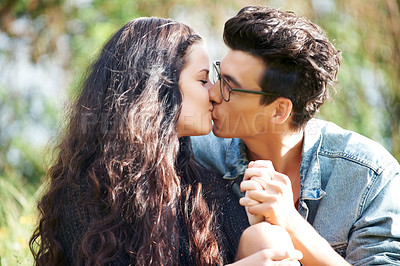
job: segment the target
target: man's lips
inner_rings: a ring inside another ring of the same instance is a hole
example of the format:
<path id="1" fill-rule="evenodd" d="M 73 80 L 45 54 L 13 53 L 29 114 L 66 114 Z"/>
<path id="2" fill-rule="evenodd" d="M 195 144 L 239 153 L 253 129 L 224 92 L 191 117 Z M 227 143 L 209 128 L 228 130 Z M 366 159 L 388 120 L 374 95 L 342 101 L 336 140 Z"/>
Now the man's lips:
<path id="1" fill-rule="evenodd" d="M 214 110 L 211 114 L 212 120 L 216 120 L 217 119 L 215 115 L 215 114 Z"/>

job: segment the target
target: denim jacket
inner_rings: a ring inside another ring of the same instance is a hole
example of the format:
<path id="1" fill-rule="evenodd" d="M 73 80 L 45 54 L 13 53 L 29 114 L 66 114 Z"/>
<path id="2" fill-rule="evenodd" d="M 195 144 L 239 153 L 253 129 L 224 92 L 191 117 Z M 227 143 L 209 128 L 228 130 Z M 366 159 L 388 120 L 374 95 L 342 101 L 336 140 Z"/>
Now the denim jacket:
<path id="1" fill-rule="evenodd" d="M 332 123 L 312 118 L 308 123 L 304 131 L 304 139 L 300 169 L 301 181 L 300 203 L 298 209 L 299 213 L 330 243 L 332 247 L 350 263 L 356 265 L 400 265 L 400 167 L 398 162 L 379 144 L 356 133 L 345 130 Z M 247 167 L 248 161 L 246 157 L 244 142 L 239 139 L 229 139 L 217 138 L 211 132 L 208 136 L 192 137 L 192 144 L 196 156 L 203 165 L 220 173 L 226 179 L 231 180 L 232 188 L 235 192 L 240 193 L 239 184 Z"/>

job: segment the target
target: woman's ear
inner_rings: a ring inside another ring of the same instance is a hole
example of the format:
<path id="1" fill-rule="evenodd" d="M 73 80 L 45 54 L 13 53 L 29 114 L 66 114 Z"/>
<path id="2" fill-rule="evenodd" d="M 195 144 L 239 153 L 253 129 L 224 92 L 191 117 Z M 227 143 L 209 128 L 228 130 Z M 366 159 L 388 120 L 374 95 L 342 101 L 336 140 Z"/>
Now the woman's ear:
<path id="1" fill-rule="evenodd" d="M 293 106 L 292 101 L 287 98 L 281 97 L 277 99 L 271 104 L 274 104 L 273 114 L 271 120 L 272 123 L 277 124 L 282 124 L 287 121 L 292 112 Z"/>

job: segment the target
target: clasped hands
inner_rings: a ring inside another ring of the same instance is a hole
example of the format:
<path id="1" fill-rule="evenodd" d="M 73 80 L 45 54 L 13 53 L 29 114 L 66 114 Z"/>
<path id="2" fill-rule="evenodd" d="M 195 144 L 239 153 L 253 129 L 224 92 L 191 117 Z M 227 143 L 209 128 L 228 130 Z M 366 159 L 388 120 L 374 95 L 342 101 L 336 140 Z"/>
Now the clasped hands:
<path id="1" fill-rule="evenodd" d="M 240 204 L 245 207 L 251 226 L 244 232 L 242 237 L 246 240 L 247 253 L 253 249 L 262 248 L 264 253 L 256 252 L 251 256 L 242 261 L 237 262 L 239 266 L 241 262 L 247 262 L 252 258 L 256 259 L 257 256 L 264 255 L 264 262 L 259 265 L 299 265 L 298 260 L 302 259 L 302 253 L 295 249 L 290 236 L 287 231 L 294 213 L 298 211 L 294 208 L 292 187 L 290 179 L 285 175 L 275 171 L 271 161 L 261 161 L 250 162 L 240 186 L 242 191 L 246 192 L 244 197 L 240 199 Z M 250 237 L 244 238 L 243 236 L 252 232 Z"/>
<path id="2" fill-rule="evenodd" d="M 240 199 L 240 204 L 245 207 L 251 225 L 252 225 L 262 221 L 265 221 L 273 225 L 278 225 L 288 230 L 294 214 L 297 211 L 294 206 L 292 186 L 289 177 L 281 173 L 275 171 L 271 161 L 260 160 L 250 162 L 248 168 L 245 172 L 243 180 L 240 185 L 241 191 L 245 191 L 245 197 Z"/>

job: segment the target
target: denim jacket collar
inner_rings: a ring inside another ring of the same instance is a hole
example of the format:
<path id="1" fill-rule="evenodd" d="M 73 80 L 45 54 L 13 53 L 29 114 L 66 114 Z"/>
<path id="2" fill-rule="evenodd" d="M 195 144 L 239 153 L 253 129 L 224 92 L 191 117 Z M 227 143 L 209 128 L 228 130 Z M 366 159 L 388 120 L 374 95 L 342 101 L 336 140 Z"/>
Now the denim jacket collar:
<path id="1" fill-rule="evenodd" d="M 317 200 L 322 198 L 326 193 L 321 188 L 321 175 L 320 164 L 318 156 L 321 146 L 323 137 L 320 129 L 319 124 L 314 122 L 316 120 L 311 120 L 305 128 L 304 133 L 303 147 L 302 154 L 300 174 L 301 178 L 301 200 Z"/>
<path id="2" fill-rule="evenodd" d="M 223 177 L 224 179 L 233 180 L 234 180 L 244 175 L 244 173 L 248 166 L 248 161 L 246 153 L 246 148 L 245 144 L 242 140 L 237 138 L 232 138 L 231 142 L 227 151 L 225 161 L 228 167 L 228 170 Z"/>

